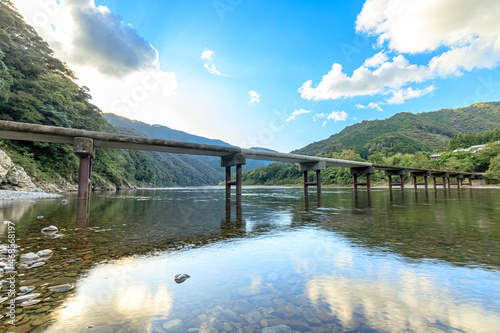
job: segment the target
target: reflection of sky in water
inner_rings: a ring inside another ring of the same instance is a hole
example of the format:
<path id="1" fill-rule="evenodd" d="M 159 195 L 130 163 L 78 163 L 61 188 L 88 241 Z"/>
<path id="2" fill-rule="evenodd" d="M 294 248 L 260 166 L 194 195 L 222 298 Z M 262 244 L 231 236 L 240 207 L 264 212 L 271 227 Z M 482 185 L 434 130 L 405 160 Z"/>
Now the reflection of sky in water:
<path id="1" fill-rule="evenodd" d="M 191 250 L 165 253 L 152 257 L 129 258 L 98 266 L 77 283 L 75 296 L 67 300 L 57 312 L 57 322 L 46 332 L 76 332 L 90 325 L 97 326 L 116 321 L 133 322 L 147 331 L 153 321 L 166 320 L 182 306 L 187 313 L 216 298 L 238 299 L 238 290 L 243 287 L 258 290 L 266 286 L 278 290 L 282 285 L 291 283 L 299 287 L 296 295 L 305 294 L 316 307 L 327 306 L 346 329 L 355 329 L 362 323 L 378 331 L 414 331 L 421 332 L 462 330 L 468 332 L 495 332 L 500 326 L 500 275 L 497 271 L 456 267 L 436 260 L 414 261 L 396 254 L 377 252 L 373 249 L 357 247 L 337 234 L 313 228 L 308 228 L 298 231 L 282 232 L 248 239 L 222 242 Z M 182 284 L 176 284 L 172 278 L 179 273 L 187 273 L 192 277 Z M 282 223 L 289 223 L 289 216 L 284 213 Z"/>

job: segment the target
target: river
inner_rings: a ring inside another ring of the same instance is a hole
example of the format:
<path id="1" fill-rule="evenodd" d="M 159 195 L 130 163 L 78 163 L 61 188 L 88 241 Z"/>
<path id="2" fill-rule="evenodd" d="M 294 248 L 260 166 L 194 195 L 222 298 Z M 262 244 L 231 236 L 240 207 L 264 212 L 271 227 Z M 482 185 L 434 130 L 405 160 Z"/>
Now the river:
<path id="1" fill-rule="evenodd" d="M 301 188 L 244 187 L 240 206 L 234 194 L 228 202 L 222 187 L 140 190 L 112 193 L 93 193 L 88 215 L 83 214 L 89 207 L 78 207 L 74 193 L 63 198 L 1 203 L 0 212 L 4 223 L 0 225 L 0 243 L 8 245 L 10 225 L 20 254 L 50 249 L 54 255 L 26 264 L 16 263 L 16 273 L 4 274 L 0 300 L 4 298 L 0 331 L 17 332 L 262 332 L 310 332 L 498 332 L 500 327 L 500 189 L 424 190 L 407 189 L 403 197 L 400 190 L 373 189 L 370 196 L 365 190 L 356 194 L 349 188 L 324 188 L 321 201 L 312 190 L 306 203 Z M 16 298 L 24 292 L 32 298 L 31 303 L 16 305 L 14 315 L 9 316 L 9 281 L 15 281 Z M 52 225 L 58 228 L 57 233 L 42 234 L 41 229 Z M 9 325 L 12 316 L 17 326 Z"/>

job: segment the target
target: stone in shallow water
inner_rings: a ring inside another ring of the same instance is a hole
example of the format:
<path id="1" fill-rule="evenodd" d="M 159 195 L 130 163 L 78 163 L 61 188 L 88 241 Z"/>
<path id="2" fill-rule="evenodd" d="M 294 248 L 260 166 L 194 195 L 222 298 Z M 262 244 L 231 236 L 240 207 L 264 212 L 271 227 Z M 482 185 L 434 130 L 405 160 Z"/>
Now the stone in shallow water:
<path id="1" fill-rule="evenodd" d="M 321 322 L 319 318 L 310 311 L 304 311 L 302 315 L 309 323 L 318 325 L 322 323 Z"/>
<path id="2" fill-rule="evenodd" d="M 44 250 L 39 251 L 35 254 L 38 255 L 42 260 L 49 259 L 46 257 L 51 257 L 53 255 L 53 251 L 49 249 L 46 249 Z"/>
<path id="3" fill-rule="evenodd" d="M 37 216 L 37 219 L 43 219 L 45 217 L 43 216 Z"/>
<path id="4" fill-rule="evenodd" d="M 25 294 L 29 293 L 30 292 L 36 288 L 33 286 L 23 286 L 19 288 L 20 293 Z"/>
<path id="5" fill-rule="evenodd" d="M 57 227 L 52 225 L 53 226 L 46 227 L 41 230 L 42 233 L 46 233 L 57 232 L 58 230 L 58 228 Z"/>
<path id="6" fill-rule="evenodd" d="M 51 287 L 48 287 L 48 289 L 54 292 L 65 292 L 70 290 L 73 289 L 74 286 L 70 284 L 64 284 L 62 285 L 55 286 Z"/>
<path id="7" fill-rule="evenodd" d="M 184 282 L 185 281 L 189 278 L 190 278 L 190 276 L 186 274 L 177 274 L 176 276 L 175 274 L 174 281 L 179 284 Z"/>
<path id="8" fill-rule="evenodd" d="M 39 260 L 40 258 L 39 256 L 32 252 L 29 253 L 21 255 L 20 261 L 23 262 L 33 262 Z"/>
<path id="9" fill-rule="evenodd" d="M 168 332 L 170 331 L 174 331 L 182 327 L 183 325 L 183 321 L 179 319 L 174 319 L 163 324 L 163 328 Z"/>
<path id="10" fill-rule="evenodd" d="M 68 204 L 68 200 L 64 199 L 61 201 L 61 204 L 65 205 Z"/>
<path id="11" fill-rule="evenodd" d="M 45 262 L 37 262 L 35 263 L 28 268 L 34 268 L 39 267 L 45 264 Z"/>
<path id="12" fill-rule="evenodd" d="M 258 311 L 258 310 L 254 309 L 244 315 L 243 318 L 251 325 L 259 323 L 263 318 L 262 314 Z"/>
<path id="13" fill-rule="evenodd" d="M 26 301 L 19 304 L 19 305 L 23 307 L 30 306 L 37 304 L 42 300 L 36 299 L 31 299 L 33 300 Z"/>
<path id="14" fill-rule="evenodd" d="M 267 327 L 262 330 L 261 333 L 287 333 L 291 332 L 291 328 L 289 326 L 285 325 L 276 325 L 278 326 Z"/>
<path id="15" fill-rule="evenodd" d="M 20 304 L 31 300 L 41 295 L 38 293 L 31 293 L 33 294 L 22 295 L 24 296 L 19 296 L 14 299 L 14 303 L 16 304 Z"/>

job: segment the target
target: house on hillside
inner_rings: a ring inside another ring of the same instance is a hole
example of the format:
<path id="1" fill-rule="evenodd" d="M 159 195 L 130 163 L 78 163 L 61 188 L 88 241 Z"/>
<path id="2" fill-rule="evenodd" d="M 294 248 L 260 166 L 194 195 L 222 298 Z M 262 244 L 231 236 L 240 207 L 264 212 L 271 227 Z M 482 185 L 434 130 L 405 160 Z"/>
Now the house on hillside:
<path id="1" fill-rule="evenodd" d="M 478 145 L 472 146 L 468 148 L 460 148 L 453 150 L 453 153 L 457 153 L 462 151 L 465 152 L 476 153 L 480 150 L 484 149 L 486 145 L 482 144 L 484 145 Z M 432 155 L 431 154 L 430 159 L 438 160 L 441 154 L 439 153 L 437 153 Z"/>

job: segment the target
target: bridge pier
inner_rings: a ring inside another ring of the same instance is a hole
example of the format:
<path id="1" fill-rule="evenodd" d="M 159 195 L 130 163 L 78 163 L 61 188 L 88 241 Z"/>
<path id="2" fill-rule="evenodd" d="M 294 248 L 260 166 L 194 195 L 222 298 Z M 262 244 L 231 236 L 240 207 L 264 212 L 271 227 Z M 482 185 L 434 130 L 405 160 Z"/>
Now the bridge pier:
<path id="1" fill-rule="evenodd" d="M 322 188 L 321 179 L 321 170 L 326 170 L 326 164 L 323 160 L 319 162 L 301 163 L 299 165 L 299 171 L 304 172 L 304 195 L 308 197 L 308 190 L 309 186 L 316 186 L 318 196 L 320 196 Z M 316 182 L 308 182 L 308 172 L 313 172 L 314 170 L 316 173 Z"/>
<path id="2" fill-rule="evenodd" d="M 226 194 L 228 197 L 231 193 L 231 186 L 236 186 L 236 195 L 241 197 L 242 191 L 242 165 L 246 164 L 246 155 L 239 153 L 235 154 L 221 157 L 221 166 L 226 168 L 225 177 L 226 190 Z M 236 165 L 236 181 L 231 181 L 231 167 Z"/>
<path id="3" fill-rule="evenodd" d="M 80 161 L 79 165 L 78 188 L 78 200 L 90 200 L 91 186 L 92 163 L 95 156 L 94 145 L 92 139 L 79 137 L 75 137 L 73 141 L 73 149 L 74 153 L 78 156 Z"/>
<path id="4" fill-rule="evenodd" d="M 350 168 L 350 173 L 353 177 L 353 185 L 354 191 L 357 191 L 359 185 L 360 186 L 366 186 L 367 190 L 367 191 L 371 191 L 371 175 L 375 173 L 375 168 L 373 167 L 357 167 L 355 168 Z M 366 182 L 358 182 L 358 176 L 363 176 L 361 175 L 366 175 Z"/>
<path id="5" fill-rule="evenodd" d="M 389 184 L 389 190 L 391 191 L 394 186 L 400 187 L 403 192 L 404 190 L 404 178 L 406 174 L 406 170 L 397 169 L 393 169 L 395 170 L 385 170 L 384 173 L 388 178 Z M 393 183 L 392 180 L 392 176 L 399 176 L 400 178 L 400 183 Z"/>
<path id="6" fill-rule="evenodd" d="M 428 177 L 432 175 L 431 174 L 429 171 L 411 171 L 410 174 L 413 177 L 414 189 L 417 190 L 418 185 L 424 185 L 425 187 L 425 191 L 428 191 Z M 424 178 L 424 182 L 422 183 L 418 183 L 417 181 L 417 177 L 422 177 Z"/>

